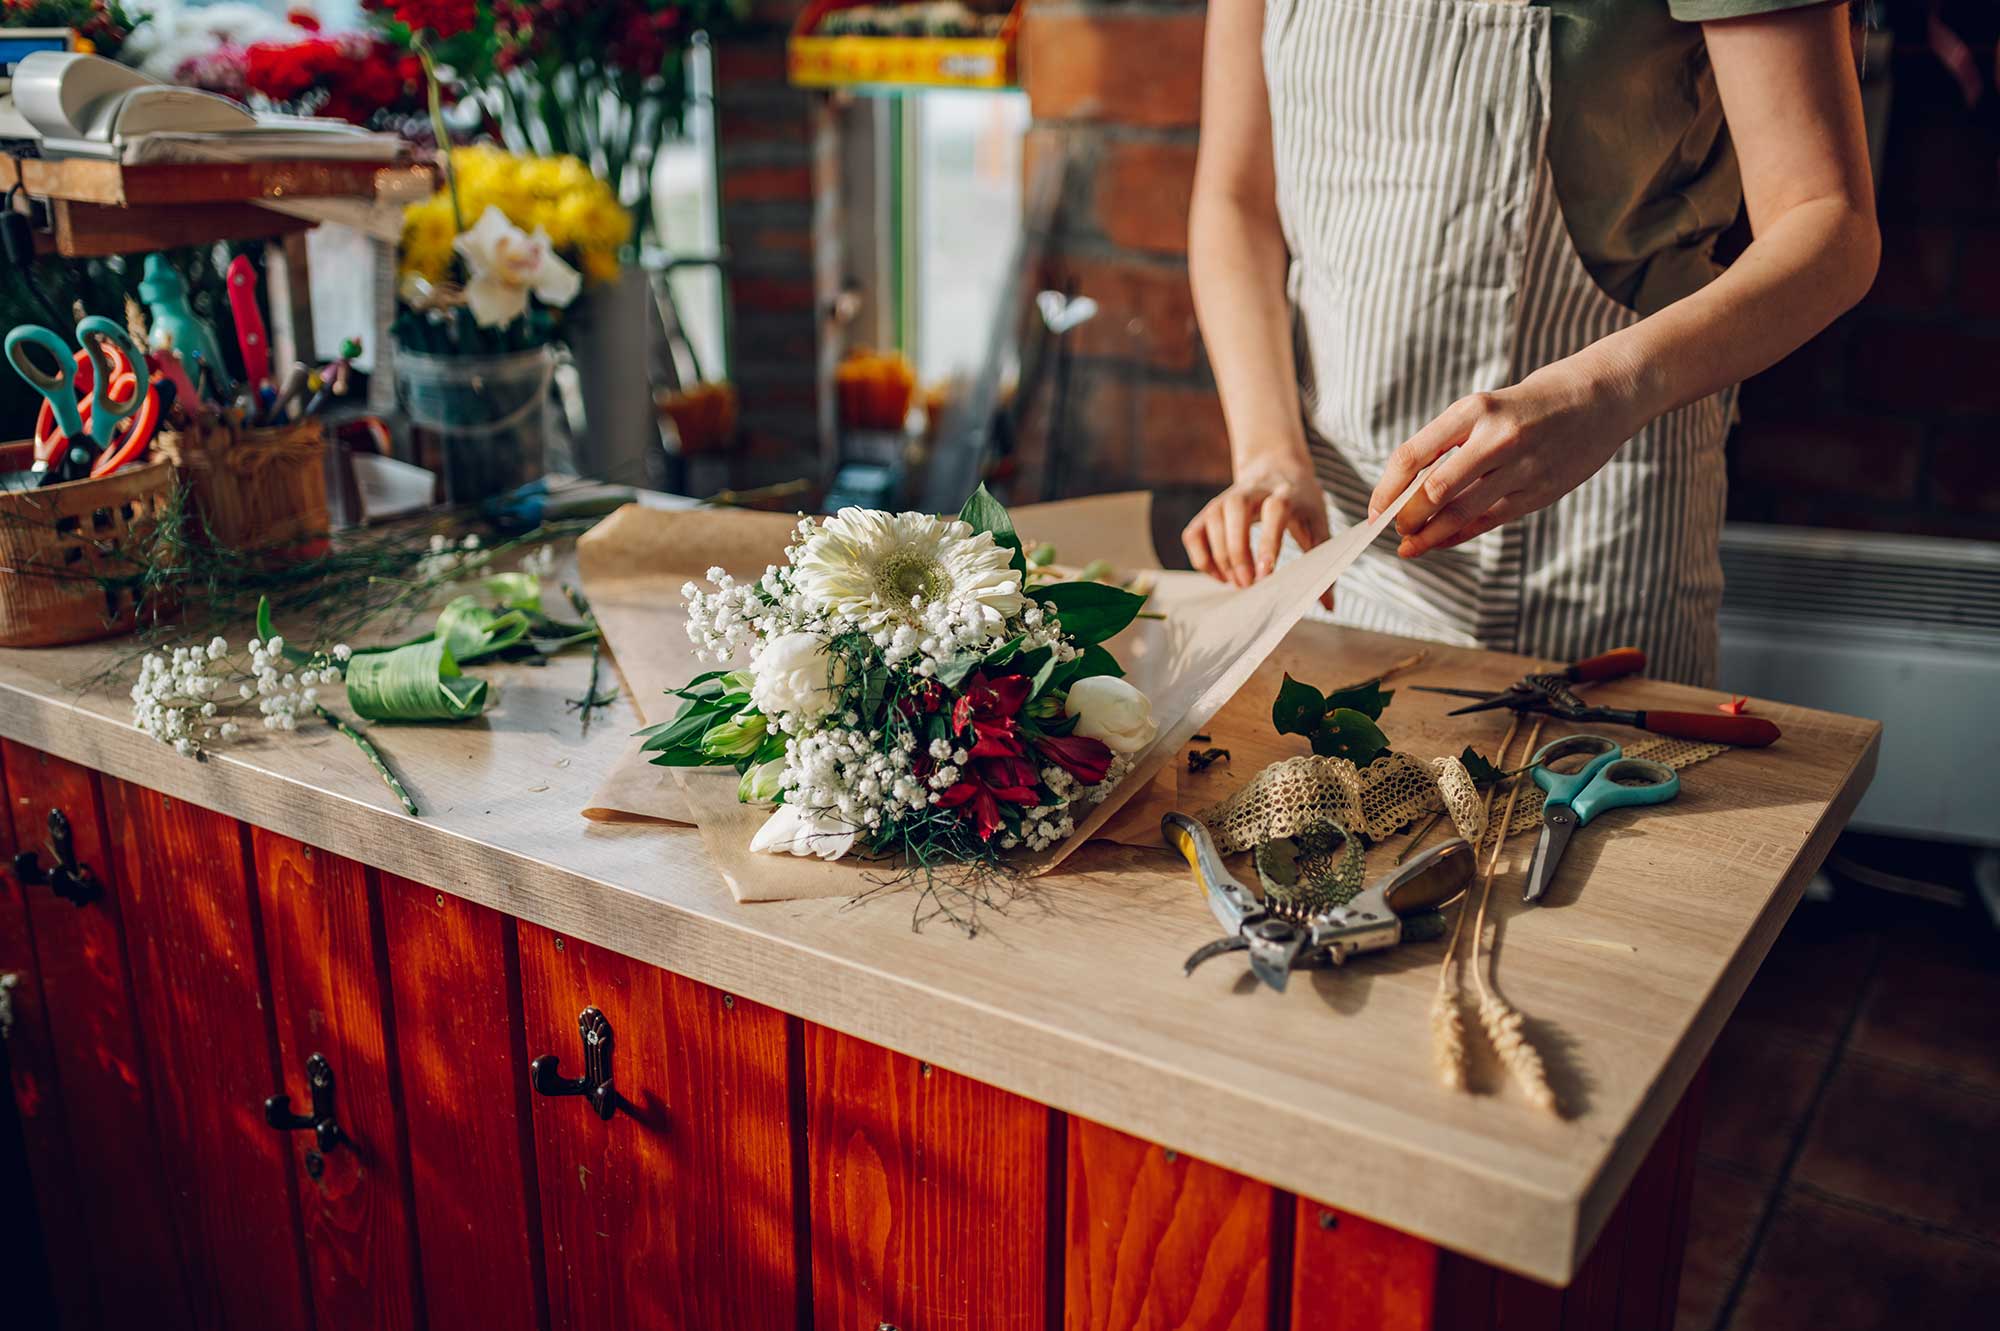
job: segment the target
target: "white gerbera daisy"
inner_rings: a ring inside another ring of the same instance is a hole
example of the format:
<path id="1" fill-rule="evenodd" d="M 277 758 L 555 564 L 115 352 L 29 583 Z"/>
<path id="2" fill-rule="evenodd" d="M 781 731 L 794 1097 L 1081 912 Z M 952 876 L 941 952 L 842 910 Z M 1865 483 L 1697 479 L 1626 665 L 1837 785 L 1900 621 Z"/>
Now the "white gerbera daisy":
<path id="1" fill-rule="evenodd" d="M 996 623 L 1020 612 L 1026 605 L 1019 576 L 1010 566 L 1010 553 L 985 532 L 975 532 L 967 523 L 916 513 L 898 514 L 848 507 L 823 524 L 793 559 L 794 584 L 813 600 L 874 630 L 892 622 L 918 623 L 927 609 L 939 605 L 961 605 Z"/>

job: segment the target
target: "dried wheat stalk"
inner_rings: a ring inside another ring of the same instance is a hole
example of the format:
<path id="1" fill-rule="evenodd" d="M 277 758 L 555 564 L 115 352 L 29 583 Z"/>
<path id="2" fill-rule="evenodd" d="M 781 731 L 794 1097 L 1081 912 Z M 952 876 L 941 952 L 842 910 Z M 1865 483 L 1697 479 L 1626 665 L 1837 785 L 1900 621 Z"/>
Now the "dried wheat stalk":
<path id="1" fill-rule="evenodd" d="M 1480 953 L 1493 881 L 1501 852 L 1505 845 L 1523 779 L 1518 773 L 1513 779 L 1497 837 L 1488 858 L 1479 888 L 1480 896 L 1474 923 L 1471 963 L 1474 981 L 1479 995 L 1478 1017 L 1506 1072 L 1532 1103 L 1553 1114 L 1560 1110 L 1547 1078 L 1544 1063 L 1526 1034 L 1521 1014 L 1487 983 L 1486 970 L 1492 964 L 1489 951 L 1487 967 L 1481 966 Z M 1538 719 L 1527 740 L 1527 754 L 1535 754 L 1543 722 Z"/>
<path id="2" fill-rule="evenodd" d="M 1469 893 L 1461 900 L 1447 949 L 1439 969 L 1438 984 L 1431 1011 L 1434 1057 L 1441 1083 L 1452 1090 L 1465 1090 L 1467 1082 L 1467 1066 L 1462 1015 L 1460 1003 L 1462 988 L 1456 964 L 1459 942 L 1472 904 Z M 1505 771 L 1511 746 L 1520 726 L 1520 715 L 1516 713 L 1500 745 L 1499 764 Z M 1489 822 L 1497 783 L 1486 790 L 1484 803 L 1485 820 Z"/>

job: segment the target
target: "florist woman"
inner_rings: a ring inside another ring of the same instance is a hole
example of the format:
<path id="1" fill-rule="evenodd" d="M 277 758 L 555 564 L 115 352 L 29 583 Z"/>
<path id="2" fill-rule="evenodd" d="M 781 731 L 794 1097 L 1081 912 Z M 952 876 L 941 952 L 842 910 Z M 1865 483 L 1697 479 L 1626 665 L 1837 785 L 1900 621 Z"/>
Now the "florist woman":
<path id="1" fill-rule="evenodd" d="M 1221 394 L 1236 479 L 1183 533 L 1194 567 L 1246 587 L 1274 566 L 1284 534 L 1307 546 L 1388 506 L 1427 464 L 1438 463 L 1397 519 L 1400 547 L 1378 543 L 1341 580 L 1336 615 L 1343 623 L 1566 661 L 1627 643 L 1647 650 L 1654 675 L 1706 684 L 1716 668 L 1725 439 L 1737 383 L 1790 353 L 1857 300 L 1873 280 L 1879 245 L 1846 6 L 1787 0 L 1211 0 L 1189 255 L 1198 315 Z M 1711 261 L 1712 244 L 1745 205 L 1755 239 L 1725 273 Z"/>

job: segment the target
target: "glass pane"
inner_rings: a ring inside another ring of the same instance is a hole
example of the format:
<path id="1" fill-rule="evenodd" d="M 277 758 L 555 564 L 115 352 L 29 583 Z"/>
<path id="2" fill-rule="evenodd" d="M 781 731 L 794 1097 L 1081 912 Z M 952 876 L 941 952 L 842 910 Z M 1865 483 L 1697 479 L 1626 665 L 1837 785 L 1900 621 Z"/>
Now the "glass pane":
<path id="1" fill-rule="evenodd" d="M 909 245 L 915 324 L 910 353 L 924 379 L 933 381 L 957 373 L 976 374 L 986 353 L 991 327 L 1015 252 L 1022 223 L 1022 151 L 1031 115 L 1025 94 L 942 90 L 911 96 L 913 136 L 911 189 L 915 233 Z"/>
<path id="2" fill-rule="evenodd" d="M 669 260 L 716 255 L 720 246 L 714 127 L 711 49 L 705 40 L 697 40 L 688 53 L 690 103 L 682 136 L 662 144 L 653 173 L 654 215 L 659 240 Z M 675 268 L 669 280 L 675 306 L 705 377 L 715 381 L 725 377 L 722 278 L 716 267 L 703 265 Z"/>

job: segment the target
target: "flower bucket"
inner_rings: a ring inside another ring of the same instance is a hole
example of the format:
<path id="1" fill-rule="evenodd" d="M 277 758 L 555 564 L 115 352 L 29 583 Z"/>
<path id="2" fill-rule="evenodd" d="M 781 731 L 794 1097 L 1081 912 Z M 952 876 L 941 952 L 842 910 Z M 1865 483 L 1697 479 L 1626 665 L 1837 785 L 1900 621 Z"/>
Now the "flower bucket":
<path id="1" fill-rule="evenodd" d="M 435 437 L 435 455 L 420 459 L 443 475 L 446 501 L 453 504 L 474 502 L 504 494 L 543 475 L 550 410 L 550 387 L 555 363 L 552 349 L 546 346 L 500 355 L 434 356 L 396 348 L 395 367 L 399 405 L 415 427 Z"/>
<path id="2" fill-rule="evenodd" d="M 647 272 L 628 266 L 615 282 L 589 286 L 569 310 L 563 326 L 579 380 L 586 424 L 574 440 L 574 469 L 579 475 L 618 483 L 657 487 L 665 477 L 658 415 L 651 392 L 651 350 L 646 331 L 656 317 L 649 305 L 653 297 Z"/>

